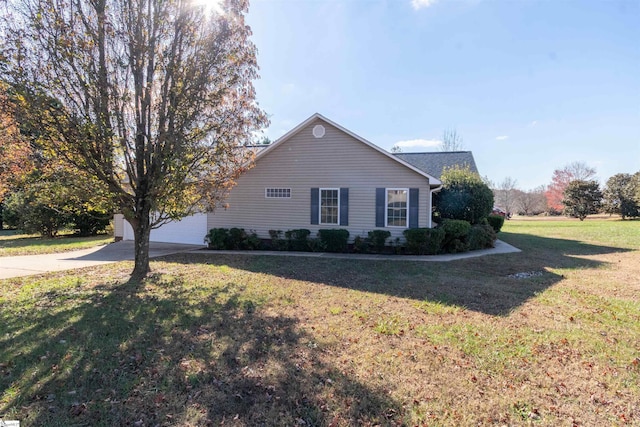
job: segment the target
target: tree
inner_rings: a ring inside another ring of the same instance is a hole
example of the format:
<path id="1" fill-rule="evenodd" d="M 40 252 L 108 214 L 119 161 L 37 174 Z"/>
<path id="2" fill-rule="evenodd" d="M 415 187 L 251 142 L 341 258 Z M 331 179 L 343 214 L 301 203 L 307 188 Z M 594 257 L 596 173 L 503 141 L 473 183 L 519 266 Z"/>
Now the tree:
<path id="1" fill-rule="evenodd" d="M 574 180 L 581 180 L 586 181 L 592 179 L 596 174 L 595 168 L 591 168 L 583 162 L 576 161 L 566 165 L 561 169 L 556 169 L 553 174 L 551 183 L 547 188 L 546 196 L 547 198 L 547 204 L 550 210 L 558 212 L 562 211 L 563 207 L 563 203 L 562 202 L 565 190 L 570 182 Z"/>
<path id="2" fill-rule="evenodd" d="M 589 166 L 583 162 L 575 161 L 565 166 L 564 171 L 575 180 L 588 181 L 595 177 L 596 173 L 596 169 Z"/>
<path id="3" fill-rule="evenodd" d="M 390 152 L 395 154 L 400 153 L 404 152 L 403 151 L 402 147 L 398 146 L 399 145 L 394 145 L 390 150 Z"/>
<path id="4" fill-rule="evenodd" d="M 546 211 L 547 209 L 545 193 L 546 190 L 544 186 L 540 186 L 532 190 L 524 191 L 517 191 L 515 197 L 516 201 L 516 205 L 518 208 L 518 212 L 525 215 L 537 215 Z"/>
<path id="5" fill-rule="evenodd" d="M 492 191 L 483 181 L 479 174 L 470 171 L 469 167 L 463 168 L 457 166 L 452 168 L 446 168 L 443 172 L 441 178 L 443 185 L 442 190 L 436 194 L 434 201 L 436 215 L 444 219 L 456 219 L 468 221 L 472 224 L 478 223 L 492 212 L 494 201 L 494 197 Z"/>
<path id="6" fill-rule="evenodd" d="M 640 170 L 633 175 L 632 176 L 629 185 L 632 196 L 636 203 L 640 206 Z"/>
<path id="7" fill-rule="evenodd" d="M 20 133 L 19 127 L 10 111 L 0 108 L 0 201 L 2 201 L 16 184 L 20 176 L 30 173 L 34 169 L 33 158 L 33 151 L 29 141 L 24 138 Z M 5 86 L 0 84 L 0 106 L 7 105 L 8 99 Z"/>
<path id="8" fill-rule="evenodd" d="M 443 140 L 439 149 L 444 152 L 459 151 L 463 150 L 463 140 L 462 136 L 458 134 L 456 129 L 446 129 L 443 133 Z"/>
<path id="9" fill-rule="evenodd" d="M 269 145 L 272 143 L 271 139 L 266 136 L 264 136 L 258 140 L 258 145 Z"/>
<path id="10" fill-rule="evenodd" d="M 640 207 L 635 199 L 633 184 L 632 179 L 632 175 L 625 173 L 621 173 L 613 176 L 608 179 L 603 194 L 603 205 L 605 212 L 612 214 L 620 214 L 623 220 L 628 217 L 636 217 L 640 216 Z"/>
<path id="11" fill-rule="evenodd" d="M 16 177 L 24 173 L 29 173 L 32 168 L 31 159 L 32 152 L 28 143 L 21 136 L 17 125 L 11 114 L 0 108 L 0 231 L 4 228 L 6 221 L 4 221 L 5 201 L 16 181 Z M 7 101 L 6 86 L 0 83 L 0 105 L 6 105 Z"/>
<path id="12" fill-rule="evenodd" d="M 38 232 L 49 237 L 55 236 L 60 228 L 70 226 L 76 228 L 81 235 L 91 235 L 103 231 L 108 224 L 114 209 L 104 185 L 92 176 L 60 160 L 42 141 L 37 131 L 26 121 L 17 120 L 15 109 L 4 108 L 2 112 L 2 126 L 0 132 L 0 196 L 7 197 L 8 209 L 6 213 L 12 219 L 12 225 L 30 233 Z M 5 86 L 1 95 L 5 103 L 8 102 Z M 12 104 L 4 104 L 8 107 Z"/>
<path id="13" fill-rule="evenodd" d="M 498 206 L 502 207 L 506 212 L 510 213 L 514 212 L 516 205 L 517 184 L 517 180 L 510 177 L 506 177 L 499 185 L 498 187 L 494 192 L 494 197 L 496 202 Z"/>
<path id="14" fill-rule="evenodd" d="M 149 237 L 151 229 L 204 209 L 213 209 L 234 183 L 234 179 L 249 166 L 253 152 L 247 149 L 252 133 L 267 124 L 267 118 L 255 102 L 255 93 L 252 82 L 257 76 L 256 49 L 249 39 L 250 29 L 243 18 L 249 7 L 247 0 L 226 0 L 224 12 L 208 11 L 187 1 L 139 0 L 132 3 L 113 0 L 72 0 L 65 2 L 50 0 L 16 0 L 3 16 L 0 31 L 6 38 L 0 57 L 5 59 L 4 74 L 12 90 L 12 100 L 22 123 L 28 123 L 43 145 L 70 164 L 102 182 L 133 229 L 135 238 L 135 264 L 131 280 L 141 280 L 149 271 Z"/>
<path id="15" fill-rule="evenodd" d="M 564 192 L 563 205 L 564 203 L 564 213 L 569 216 L 578 218 L 582 221 L 590 214 L 598 213 L 601 206 L 602 194 L 599 188 L 599 184 L 595 181 L 573 180 L 568 185 Z"/>

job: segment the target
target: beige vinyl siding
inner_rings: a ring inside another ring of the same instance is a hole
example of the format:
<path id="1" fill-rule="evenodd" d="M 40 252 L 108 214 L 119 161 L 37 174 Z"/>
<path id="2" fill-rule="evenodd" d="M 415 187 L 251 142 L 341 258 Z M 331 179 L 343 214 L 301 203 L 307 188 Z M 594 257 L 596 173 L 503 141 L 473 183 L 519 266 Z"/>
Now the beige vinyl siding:
<path id="1" fill-rule="evenodd" d="M 397 162 L 320 119 L 316 119 L 259 159 L 254 167 L 238 179 L 225 202 L 227 208 L 220 207 L 208 216 L 208 228 L 221 227 L 238 227 L 256 231 L 261 238 L 269 238 L 268 230 L 275 229 L 285 231 L 289 229 L 304 228 L 311 230 L 314 237 L 320 228 L 345 228 L 350 231 L 350 241 L 357 235 L 366 236 L 367 232 L 375 229 L 375 212 L 376 188 L 419 188 L 419 227 L 428 227 L 430 189 L 427 178 Z M 310 225 L 310 194 L 311 188 L 349 188 L 349 226 Z M 265 188 L 291 188 L 291 198 L 265 198 Z M 311 133 L 316 124 L 322 124 L 326 130 L 324 137 L 317 139 Z M 394 237 L 402 237 L 403 228 L 387 227 Z"/>

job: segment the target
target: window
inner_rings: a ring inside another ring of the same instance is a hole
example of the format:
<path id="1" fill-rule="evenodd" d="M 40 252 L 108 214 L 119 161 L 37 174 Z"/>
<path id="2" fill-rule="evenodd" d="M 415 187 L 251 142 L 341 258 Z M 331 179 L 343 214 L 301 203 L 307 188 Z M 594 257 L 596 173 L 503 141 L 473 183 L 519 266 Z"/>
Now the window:
<path id="1" fill-rule="evenodd" d="M 408 199 L 408 189 L 387 189 L 386 194 L 386 226 L 393 227 L 407 227 Z"/>
<path id="2" fill-rule="evenodd" d="M 339 214 L 340 210 L 339 199 L 340 201 L 339 193 L 340 193 L 339 189 L 320 189 L 320 224 L 339 225 Z"/>
<path id="3" fill-rule="evenodd" d="M 268 198 L 290 198 L 291 196 L 291 189 L 289 188 L 265 188 L 265 197 Z"/>
<path id="4" fill-rule="evenodd" d="M 310 225 L 332 225 L 349 226 L 349 187 L 339 188 L 310 188 Z M 383 193 L 381 205 L 385 202 Z"/>

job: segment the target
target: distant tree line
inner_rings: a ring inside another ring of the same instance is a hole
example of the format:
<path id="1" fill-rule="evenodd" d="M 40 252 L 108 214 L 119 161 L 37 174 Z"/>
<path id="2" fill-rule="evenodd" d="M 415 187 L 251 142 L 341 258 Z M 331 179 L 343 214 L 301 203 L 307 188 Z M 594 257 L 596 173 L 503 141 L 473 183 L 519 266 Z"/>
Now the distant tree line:
<path id="1" fill-rule="evenodd" d="M 493 191 L 496 205 L 510 213 L 516 213 L 520 215 L 559 215 L 563 214 L 583 220 L 587 215 L 599 213 L 619 214 L 623 219 L 640 217 L 640 171 L 634 174 L 620 173 L 608 178 L 603 190 L 595 179 L 596 170 L 582 162 L 574 162 L 554 171 L 551 182 L 548 186 L 541 186 L 531 190 L 524 191 L 517 188 L 517 181 L 511 177 L 507 177 L 497 185 L 490 184 Z"/>

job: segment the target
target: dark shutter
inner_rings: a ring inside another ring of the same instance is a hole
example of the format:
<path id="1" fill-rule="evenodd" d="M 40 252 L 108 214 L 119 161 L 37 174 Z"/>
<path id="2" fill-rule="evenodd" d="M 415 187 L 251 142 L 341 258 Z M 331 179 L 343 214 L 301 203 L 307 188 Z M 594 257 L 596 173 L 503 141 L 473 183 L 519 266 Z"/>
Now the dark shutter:
<path id="1" fill-rule="evenodd" d="M 419 188 L 409 188 L 409 228 L 419 228 Z"/>
<path id="2" fill-rule="evenodd" d="M 319 224 L 319 188 L 311 188 L 310 205 L 310 222 L 313 226 Z"/>
<path id="3" fill-rule="evenodd" d="M 340 206 L 339 221 L 339 225 L 344 226 L 348 226 L 349 204 L 349 188 L 340 188 Z"/>
<path id="4" fill-rule="evenodd" d="M 376 213 L 375 222 L 375 227 L 385 227 L 385 188 L 376 188 L 376 194 L 375 215 Z"/>

